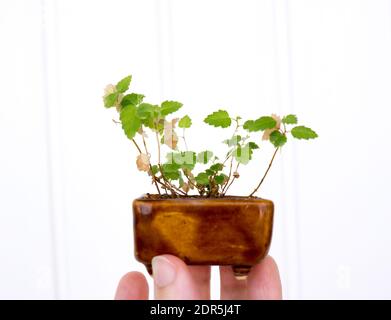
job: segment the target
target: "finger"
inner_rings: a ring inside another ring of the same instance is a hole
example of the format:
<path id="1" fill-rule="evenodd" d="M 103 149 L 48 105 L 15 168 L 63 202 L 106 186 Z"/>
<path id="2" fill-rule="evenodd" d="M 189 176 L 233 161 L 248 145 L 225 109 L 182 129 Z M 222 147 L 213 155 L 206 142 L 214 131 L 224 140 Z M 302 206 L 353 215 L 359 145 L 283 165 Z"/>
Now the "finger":
<path id="1" fill-rule="evenodd" d="M 277 265 L 273 258 L 268 256 L 258 264 L 252 268 L 249 274 L 247 279 L 248 291 L 248 298 L 252 300 L 256 300 L 263 299 L 261 300 L 274 299 L 282 299 L 282 287 L 279 273 Z"/>
<path id="2" fill-rule="evenodd" d="M 139 272 L 129 272 L 121 278 L 115 296 L 115 300 L 147 300 L 148 298 L 149 290 L 147 282 L 143 274 Z"/>
<path id="3" fill-rule="evenodd" d="M 222 300 L 230 300 L 234 299 L 238 300 L 247 299 L 255 300 L 262 299 L 282 299 L 282 294 L 281 283 L 278 268 L 272 257 L 267 256 L 258 264 L 252 267 L 247 279 L 240 279 L 235 278 L 233 271 L 231 267 L 221 266 L 220 269 L 220 277 L 221 283 L 220 288 L 220 295 Z"/>
<path id="4" fill-rule="evenodd" d="M 211 267 L 209 266 L 188 266 L 186 265 L 189 271 L 194 282 L 197 286 L 197 289 L 200 295 L 199 299 L 203 299 L 206 300 L 210 299 L 210 285 L 211 271 Z"/>
<path id="5" fill-rule="evenodd" d="M 187 266 L 183 261 L 176 257 L 171 255 L 162 255 L 153 258 L 152 263 L 153 275 L 154 279 L 155 297 L 157 299 L 181 299 L 185 300 L 202 299 L 210 299 L 210 266 Z"/>
<path id="6" fill-rule="evenodd" d="M 247 290 L 247 279 L 240 279 L 235 278 L 234 273 L 231 266 L 220 266 L 220 300 L 239 300 L 248 299 Z"/>

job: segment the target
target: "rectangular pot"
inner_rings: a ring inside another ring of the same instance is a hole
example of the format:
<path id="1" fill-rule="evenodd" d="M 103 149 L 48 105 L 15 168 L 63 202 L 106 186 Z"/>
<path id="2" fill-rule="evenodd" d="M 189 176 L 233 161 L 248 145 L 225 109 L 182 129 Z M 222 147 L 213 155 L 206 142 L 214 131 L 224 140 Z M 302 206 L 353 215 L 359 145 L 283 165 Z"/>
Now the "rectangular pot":
<path id="1" fill-rule="evenodd" d="M 165 254 L 171 254 L 180 258 L 189 265 L 232 265 L 236 275 L 245 275 L 253 265 L 257 263 L 266 256 L 270 246 L 272 235 L 274 206 L 272 201 L 258 198 L 235 197 L 213 198 L 202 198 L 198 197 L 157 199 L 145 196 L 133 201 L 135 255 L 137 260 L 144 264 L 151 274 L 151 261 L 154 256 Z"/>

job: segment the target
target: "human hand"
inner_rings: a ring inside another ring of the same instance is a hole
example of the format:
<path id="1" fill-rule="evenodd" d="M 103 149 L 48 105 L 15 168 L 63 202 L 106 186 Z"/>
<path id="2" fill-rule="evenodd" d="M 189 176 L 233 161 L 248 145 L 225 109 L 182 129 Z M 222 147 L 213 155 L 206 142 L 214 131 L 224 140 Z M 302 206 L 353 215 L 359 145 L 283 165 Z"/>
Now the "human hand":
<path id="1" fill-rule="evenodd" d="M 176 257 L 171 255 L 162 255 L 153 258 L 152 263 L 154 278 L 154 293 L 155 299 L 201 300 L 210 299 L 210 266 L 188 266 L 183 261 Z M 258 264 L 253 266 L 246 280 L 239 280 L 235 278 L 231 266 L 220 266 L 220 296 L 222 300 L 241 299 L 255 300 L 272 299 L 282 299 L 282 293 L 281 283 L 278 268 L 272 257 L 268 256 Z M 120 300 L 147 300 L 149 289 L 146 279 L 142 273 L 138 272 L 129 272 L 121 278 L 116 292 L 115 299 Z"/>

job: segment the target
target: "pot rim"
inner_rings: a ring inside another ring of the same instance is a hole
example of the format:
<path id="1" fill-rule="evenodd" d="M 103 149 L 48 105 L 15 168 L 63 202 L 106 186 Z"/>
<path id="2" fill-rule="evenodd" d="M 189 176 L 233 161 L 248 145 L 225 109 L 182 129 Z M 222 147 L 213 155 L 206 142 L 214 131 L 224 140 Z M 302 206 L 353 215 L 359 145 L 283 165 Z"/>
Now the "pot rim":
<path id="1" fill-rule="evenodd" d="M 146 193 L 135 199 L 135 201 L 150 202 L 161 202 L 165 201 L 172 202 L 185 202 L 189 201 L 198 202 L 252 202 L 272 202 L 271 200 L 258 197 L 238 196 L 234 195 L 230 195 L 222 197 L 216 198 L 211 198 L 200 196 L 193 195 L 191 196 L 182 196 L 174 198 L 167 197 L 161 197 L 156 194 L 150 194 Z"/>

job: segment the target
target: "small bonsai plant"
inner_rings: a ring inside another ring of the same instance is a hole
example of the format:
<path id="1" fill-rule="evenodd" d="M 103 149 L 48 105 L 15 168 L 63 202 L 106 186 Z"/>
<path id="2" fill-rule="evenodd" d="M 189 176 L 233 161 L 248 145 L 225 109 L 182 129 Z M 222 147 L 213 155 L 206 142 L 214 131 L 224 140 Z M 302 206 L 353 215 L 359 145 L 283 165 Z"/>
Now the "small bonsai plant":
<path id="1" fill-rule="evenodd" d="M 252 266 L 264 258 L 270 247 L 273 225 L 274 205 L 272 201 L 259 198 L 254 196 L 264 181 L 278 152 L 286 143 L 289 135 L 296 139 L 314 139 L 318 135 L 311 129 L 298 123 L 296 115 L 290 114 L 280 117 L 276 115 L 268 115 L 244 121 L 240 116 L 233 117 L 225 110 L 218 110 L 206 116 L 204 122 L 210 126 L 224 128 L 230 131 L 222 142 L 226 148 L 226 154 L 217 155 L 208 148 L 196 151 L 189 149 L 186 139 L 186 131 L 193 125 L 190 116 L 175 117 L 175 113 L 182 108 L 182 103 L 175 101 L 165 101 L 158 105 L 144 102 L 145 95 L 128 92 L 132 77 L 127 76 L 114 85 L 110 84 L 106 87 L 103 99 L 105 108 L 116 108 L 120 118 L 112 121 L 121 125 L 125 134 L 132 142 L 137 152 L 136 163 L 138 170 L 145 172 L 156 189 L 156 194 L 147 194 L 133 201 L 135 256 L 151 272 L 151 261 L 154 256 L 162 254 L 173 254 L 184 260 L 187 264 L 202 265 L 231 265 L 236 276 L 245 276 Z M 253 154 L 259 150 L 259 144 L 261 140 L 270 142 L 275 148 L 268 166 L 265 171 L 246 196 L 226 196 L 231 186 L 240 177 L 239 168 L 253 159 Z M 168 150 L 163 156 L 163 149 Z M 154 149 L 155 157 L 151 158 Z"/>

